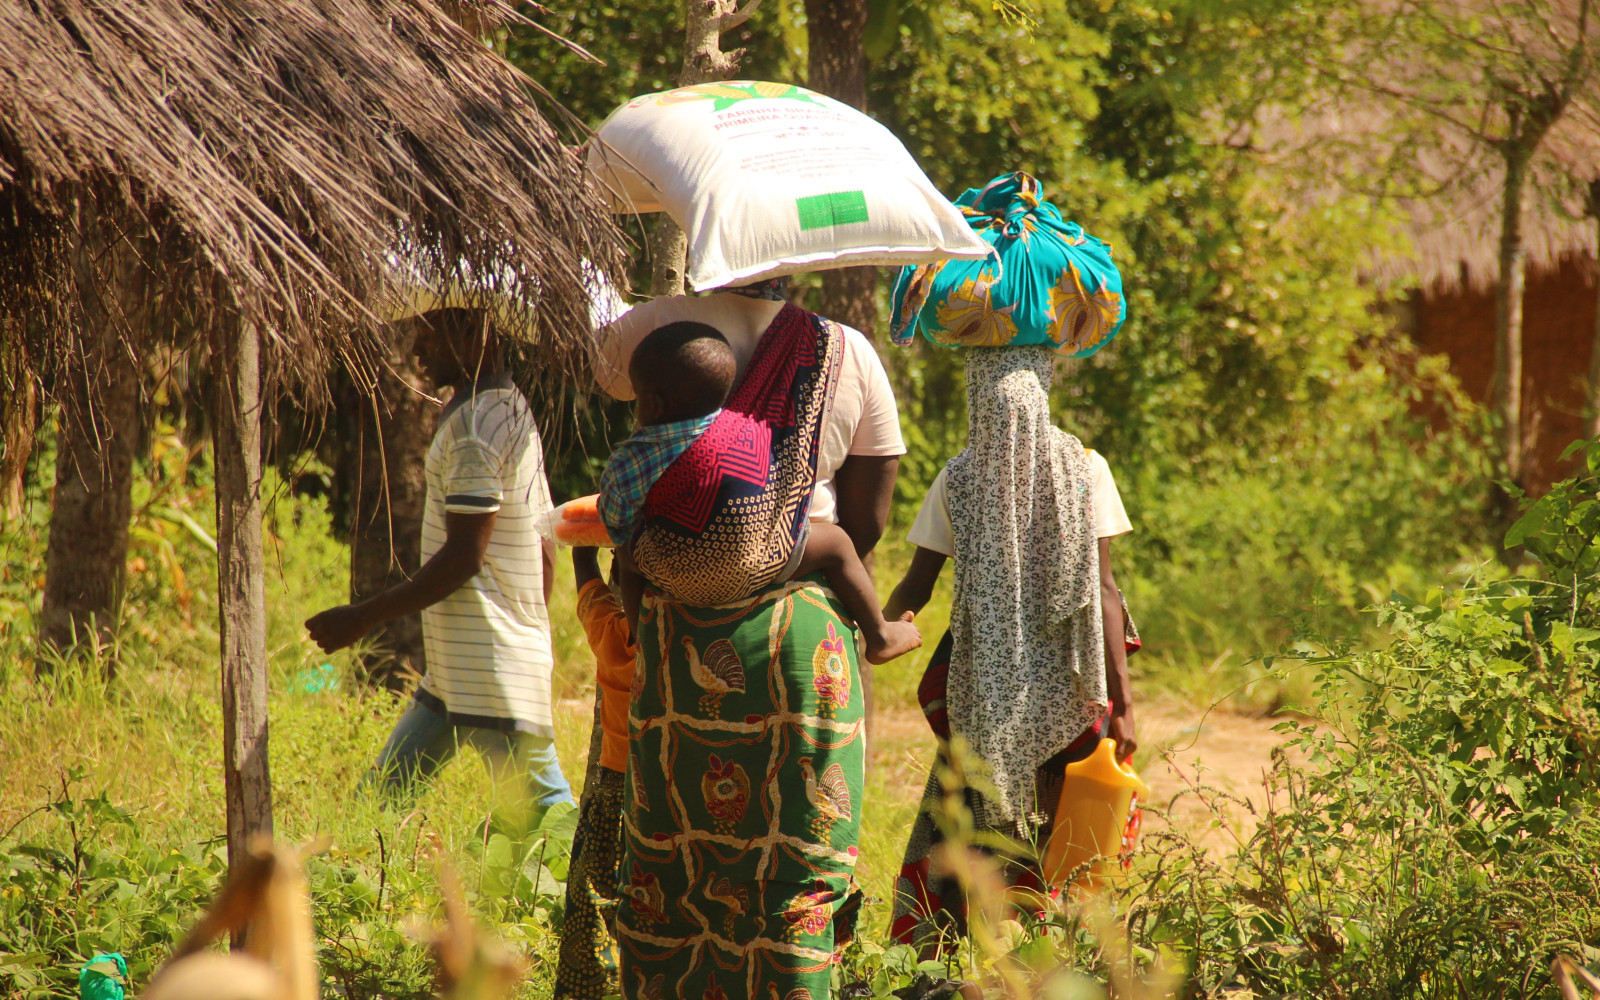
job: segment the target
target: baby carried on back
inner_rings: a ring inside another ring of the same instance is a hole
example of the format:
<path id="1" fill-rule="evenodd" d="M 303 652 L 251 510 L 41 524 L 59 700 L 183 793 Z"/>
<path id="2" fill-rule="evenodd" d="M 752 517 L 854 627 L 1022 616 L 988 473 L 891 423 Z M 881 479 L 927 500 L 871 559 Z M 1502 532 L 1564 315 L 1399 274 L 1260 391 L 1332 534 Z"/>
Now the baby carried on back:
<path id="1" fill-rule="evenodd" d="M 843 350 L 842 332 L 833 323 L 787 305 L 768 329 L 737 386 L 734 353 L 717 329 L 695 322 L 670 323 L 653 331 L 636 346 L 627 370 L 637 396 L 637 431 L 610 457 L 600 482 L 599 511 L 625 565 L 678 601 L 703 607 L 742 601 L 786 579 L 822 572 L 863 632 L 868 660 L 880 663 L 920 646 L 920 635 L 909 621 L 885 622 L 869 577 L 846 533 L 836 525 L 809 522 L 821 427 L 830 405 Z"/>

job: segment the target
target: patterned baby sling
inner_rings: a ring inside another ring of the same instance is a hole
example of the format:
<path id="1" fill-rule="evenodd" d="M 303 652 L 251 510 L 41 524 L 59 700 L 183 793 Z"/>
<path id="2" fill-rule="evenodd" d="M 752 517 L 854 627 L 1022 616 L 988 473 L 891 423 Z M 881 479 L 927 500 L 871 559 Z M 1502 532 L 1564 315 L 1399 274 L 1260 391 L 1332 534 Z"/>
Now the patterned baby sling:
<path id="1" fill-rule="evenodd" d="M 785 577 L 803 546 L 815 480 L 822 425 L 830 410 L 843 354 L 843 333 L 836 323 L 786 304 L 760 339 L 745 372 L 711 425 L 659 478 L 646 496 L 631 554 L 641 574 L 682 604 L 705 606 L 726 604 L 749 596 Z"/>

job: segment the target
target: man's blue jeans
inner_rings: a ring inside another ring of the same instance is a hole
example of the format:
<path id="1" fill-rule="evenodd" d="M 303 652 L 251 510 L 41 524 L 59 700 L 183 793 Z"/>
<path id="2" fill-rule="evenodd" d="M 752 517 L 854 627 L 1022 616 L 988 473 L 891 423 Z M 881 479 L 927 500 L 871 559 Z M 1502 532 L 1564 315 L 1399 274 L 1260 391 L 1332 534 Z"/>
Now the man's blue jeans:
<path id="1" fill-rule="evenodd" d="M 413 700 L 387 741 L 367 782 L 379 782 L 385 791 L 399 797 L 410 793 L 418 782 L 431 778 L 465 745 L 473 747 L 482 756 L 498 789 L 503 792 L 520 778 L 525 801 L 541 813 L 554 804 L 575 801 L 561 769 L 552 738 L 467 725 L 452 725 L 442 712 L 418 700 Z"/>

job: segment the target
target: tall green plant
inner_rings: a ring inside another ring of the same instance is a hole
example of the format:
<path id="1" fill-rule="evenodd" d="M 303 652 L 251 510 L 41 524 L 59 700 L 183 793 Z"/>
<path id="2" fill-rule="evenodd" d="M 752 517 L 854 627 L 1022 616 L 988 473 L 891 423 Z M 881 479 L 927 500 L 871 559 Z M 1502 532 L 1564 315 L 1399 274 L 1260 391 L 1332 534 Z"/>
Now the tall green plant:
<path id="1" fill-rule="evenodd" d="M 1265 994 L 1341 997 L 1527 997 L 1549 995 L 1548 969 L 1558 953 L 1580 954 L 1600 933 L 1600 878 L 1593 867 L 1600 840 L 1588 818 L 1600 800 L 1600 721 L 1592 693 L 1600 677 L 1600 504 L 1600 445 L 1585 449 L 1586 472 L 1529 505 L 1508 540 L 1540 558 L 1539 575 L 1431 591 L 1420 599 L 1393 598 L 1376 612 L 1389 639 L 1374 649 L 1341 651 L 1309 661 L 1317 677 L 1313 723 L 1284 725 L 1293 738 L 1272 772 L 1280 801 L 1225 873 L 1212 862 L 1169 853 L 1153 876 L 1136 918 L 1153 941 L 1182 947 L 1191 957 L 1193 988 L 1202 993 L 1240 984 Z"/>

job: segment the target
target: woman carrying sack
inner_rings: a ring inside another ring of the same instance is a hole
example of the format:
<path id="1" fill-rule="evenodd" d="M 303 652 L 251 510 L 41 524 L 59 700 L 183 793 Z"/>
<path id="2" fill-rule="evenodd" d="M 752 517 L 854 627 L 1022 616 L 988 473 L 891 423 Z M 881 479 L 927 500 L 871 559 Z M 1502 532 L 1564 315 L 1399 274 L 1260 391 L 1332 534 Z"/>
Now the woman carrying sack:
<path id="1" fill-rule="evenodd" d="M 626 998 L 828 996 L 836 956 L 850 936 L 861 898 L 854 879 L 864 783 L 866 678 L 857 659 L 854 623 L 819 577 L 782 581 L 728 605 L 700 606 L 647 589 L 640 612 L 622 829 L 621 900 L 616 919 L 621 993 Z M 626 374 L 632 350 L 651 330 L 686 319 L 711 325 L 732 345 L 742 380 L 759 371 L 772 349 L 799 350 L 790 342 L 802 339 L 819 363 L 795 366 L 792 380 L 772 380 L 769 409 L 807 459 L 775 466 L 794 502 L 774 509 L 839 523 L 862 553 L 871 549 L 884 527 L 902 443 L 888 376 L 864 335 L 787 304 L 779 281 L 706 296 L 662 298 L 636 307 L 604 332 L 597 374 L 604 389 L 620 399 L 634 395 Z"/>

